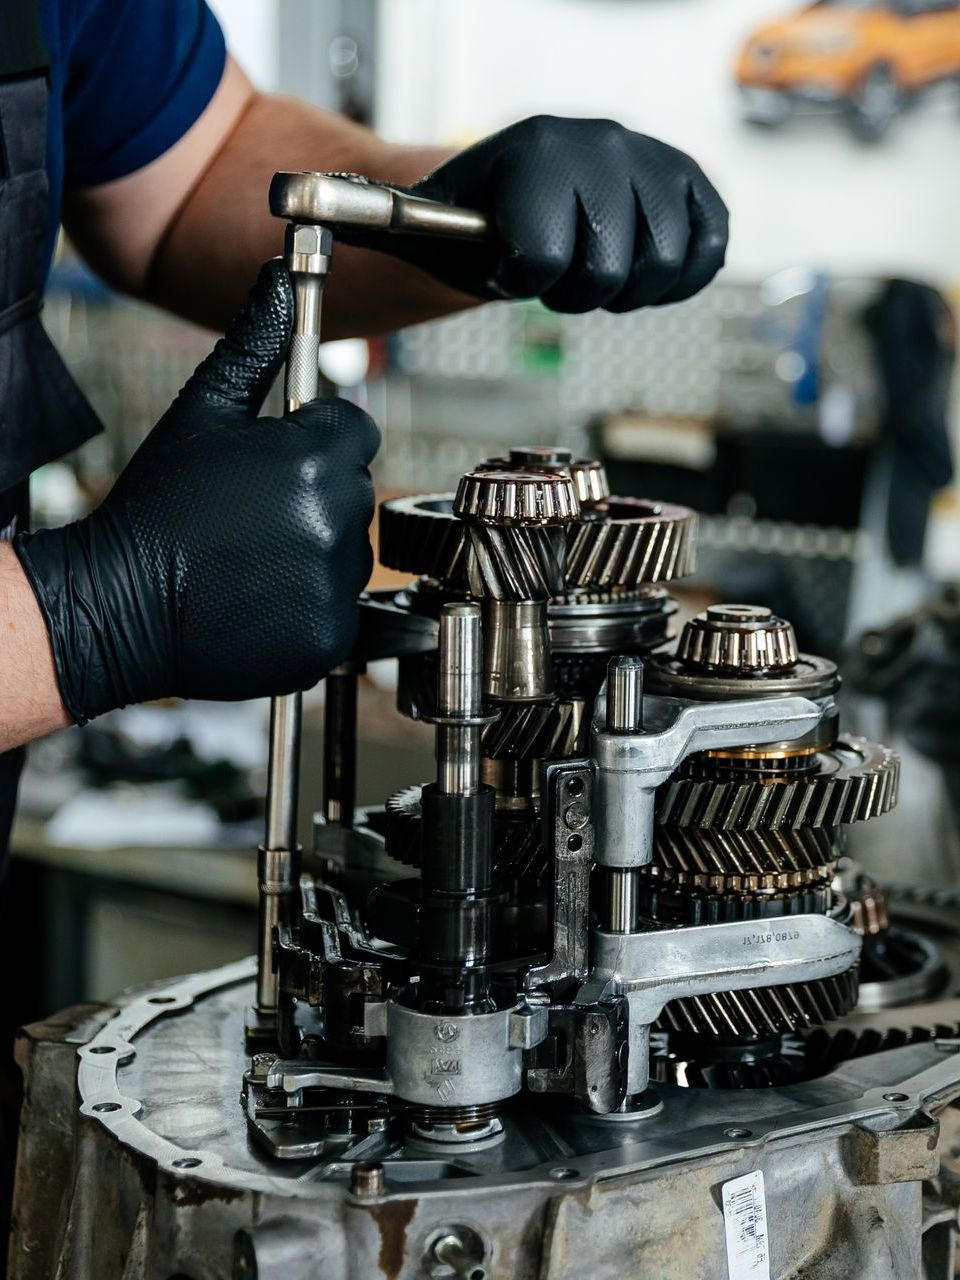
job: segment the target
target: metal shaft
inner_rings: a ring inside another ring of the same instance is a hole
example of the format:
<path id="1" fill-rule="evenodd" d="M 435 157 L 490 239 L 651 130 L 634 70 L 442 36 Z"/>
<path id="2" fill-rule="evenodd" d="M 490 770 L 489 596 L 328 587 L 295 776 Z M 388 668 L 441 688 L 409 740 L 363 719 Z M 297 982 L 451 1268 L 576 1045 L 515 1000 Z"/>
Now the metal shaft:
<path id="1" fill-rule="evenodd" d="M 257 1006 L 261 1013 L 276 1011 L 278 992 L 277 976 L 273 969 L 272 938 L 285 900 L 294 890 L 296 881 L 297 823 L 302 701 L 300 692 L 271 700 L 265 837 L 259 880 L 259 920 Z M 285 258 L 295 296 L 294 331 L 285 371 L 285 409 L 290 413 L 316 398 L 319 387 L 319 353 L 322 289 L 330 264 L 332 234 L 324 228 L 292 224 L 287 228 Z"/>
<path id="2" fill-rule="evenodd" d="M 606 895 L 606 927 L 609 932 L 629 933 L 636 930 L 638 907 L 639 873 L 636 868 L 608 868 L 605 875 Z"/>
<path id="3" fill-rule="evenodd" d="M 638 733 L 642 728 L 643 704 L 643 664 L 639 657 L 632 655 L 620 655 L 609 660 L 606 699 L 606 726 L 609 733 Z M 639 892 L 639 871 L 636 867 L 604 869 L 604 883 L 605 929 L 615 933 L 632 933 L 637 927 Z"/>
<path id="4" fill-rule="evenodd" d="M 641 657 L 622 654 L 611 659 L 608 665 L 608 674 L 606 710 L 607 730 L 612 733 L 633 733 L 642 730 L 643 666 Z"/>
<path id="5" fill-rule="evenodd" d="M 481 715 L 481 682 L 483 665 L 480 606 L 473 604 L 447 604 L 442 611 L 439 627 L 439 674 L 438 707 L 441 721 L 474 720 Z M 480 785 L 480 728 L 478 724 L 440 723 L 437 739 L 438 786 L 440 793 L 450 795 L 475 795 Z"/>
<path id="6" fill-rule="evenodd" d="M 343 665 L 330 672 L 326 680 L 326 696 L 324 716 L 324 759 L 323 776 L 324 816 L 327 824 L 337 824 L 343 827 L 352 827 L 356 802 L 356 730 L 358 673 L 354 665 Z"/>

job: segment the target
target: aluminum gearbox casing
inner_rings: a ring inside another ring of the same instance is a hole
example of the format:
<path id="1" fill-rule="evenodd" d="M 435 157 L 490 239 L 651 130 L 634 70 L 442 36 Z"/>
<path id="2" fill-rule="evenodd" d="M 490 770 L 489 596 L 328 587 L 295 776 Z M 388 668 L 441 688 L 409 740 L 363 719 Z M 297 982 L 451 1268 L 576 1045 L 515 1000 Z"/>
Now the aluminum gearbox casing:
<path id="1" fill-rule="evenodd" d="M 720 1186 L 757 1168 L 764 1173 L 772 1276 L 947 1279 L 958 1186 L 946 1173 L 939 1207 L 928 1192 L 940 1169 L 936 1112 L 960 1092 L 957 1045 L 917 1044 L 858 1059 L 822 1079 L 793 1088 L 749 1091 L 736 1097 L 734 1125 L 728 1093 L 665 1087 L 659 1115 L 617 1126 L 533 1106 L 514 1118 L 504 1145 L 482 1154 L 421 1158 L 389 1192 L 367 1199 L 338 1180 L 336 1163 L 275 1162 L 249 1144 L 235 1086 L 244 1051 L 235 1029 L 252 994 L 253 965 L 247 962 L 132 994 L 114 1006 L 82 1007 L 25 1033 L 18 1052 L 28 1083 L 12 1273 L 24 1280 L 96 1276 L 103 1280 L 275 1280 L 411 1280 L 457 1273 L 424 1263 L 437 1236 L 456 1227 L 483 1243 L 476 1274 L 530 1280 L 604 1280 L 629 1274 L 727 1280 Z M 363 1139 L 369 1155 L 383 1154 L 383 1136 Z M 80 1051 L 79 1107 L 73 1091 Z"/>

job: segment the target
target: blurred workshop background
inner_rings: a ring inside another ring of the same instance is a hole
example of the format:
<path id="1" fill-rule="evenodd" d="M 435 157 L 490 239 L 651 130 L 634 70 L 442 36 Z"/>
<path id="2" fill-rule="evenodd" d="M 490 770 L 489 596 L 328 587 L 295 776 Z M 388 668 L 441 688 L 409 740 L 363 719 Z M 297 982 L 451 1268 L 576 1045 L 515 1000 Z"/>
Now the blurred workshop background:
<path id="1" fill-rule="evenodd" d="M 960 865 L 960 499 L 950 457 L 956 454 L 955 314 L 960 284 L 960 9 L 956 0 L 828 0 L 791 11 L 787 0 L 293 0 L 212 0 L 237 58 L 262 87 L 292 92 L 371 124 L 392 140 L 460 146 L 518 117 L 539 112 L 613 117 L 689 151 L 701 161 L 733 211 L 728 269 L 696 300 L 660 311 L 561 317 L 533 304 L 491 306 L 373 343 L 331 344 L 323 356 L 326 376 L 371 410 L 385 432 L 376 474 L 382 496 L 449 489 L 478 460 L 512 443 L 558 443 L 604 458 L 615 492 L 685 502 L 704 513 L 699 574 L 678 592 L 685 610 L 715 599 L 750 599 L 791 617 L 806 648 L 843 660 L 854 721 L 905 752 L 905 798 L 873 846 L 873 867 L 892 879 L 951 883 Z M 1 935 L 19 974 L 17 1021 L 157 977 L 208 967 L 253 950 L 256 858 L 266 756 L 265 707 L 194 704 L 132 708 L 33 747 L 14 844 L 16 918 Z M 94 503 L 212 342 L 211 335 L 114 296 L 61 245 L 45 323 L 109 428 L 107 434 L 33 479 L 37 521 L 64 523 Z M 430 732 L 394 714 L 391 670 L 371 670 L 361 684 L 359 801 L 372 800 L 431 775 Z M 322 690 L 308 698 L 301 831 L 319 804 Z"/>

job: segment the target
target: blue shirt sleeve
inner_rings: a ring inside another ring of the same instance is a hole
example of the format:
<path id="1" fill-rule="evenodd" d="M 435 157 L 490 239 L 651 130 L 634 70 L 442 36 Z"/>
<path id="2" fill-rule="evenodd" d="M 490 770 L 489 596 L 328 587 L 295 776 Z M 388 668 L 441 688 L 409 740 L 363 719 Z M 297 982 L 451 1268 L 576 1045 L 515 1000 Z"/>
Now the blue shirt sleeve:
<path id="1" fill-rule="evenodd" d="M 63 44 L 63 177 L 65 187 L 97 185 L 129 174 L 161 156 L 185 134 L 208 105 L 222 77 L 227 53 L 220 26 L 203 0 L 72 0 L 72 4 L 60 0 Z"/>

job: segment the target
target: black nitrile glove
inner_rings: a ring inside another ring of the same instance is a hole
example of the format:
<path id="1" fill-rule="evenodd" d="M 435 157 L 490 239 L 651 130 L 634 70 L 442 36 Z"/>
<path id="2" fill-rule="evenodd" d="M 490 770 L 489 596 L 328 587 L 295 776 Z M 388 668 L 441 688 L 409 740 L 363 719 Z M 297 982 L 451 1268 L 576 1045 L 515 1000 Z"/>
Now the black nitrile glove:
<path id="1" fill-rule="evenodd" d="M 65 528 L 18 535 L 14 544 L 49 627 L 62 699 L 78 723 L 125 704 L 174 695 L 229 700 L 288 693 L 309 688 L 350 652 L 355 635 L 357 599 L 373 566 L 367 530 L 374 510 L 369 465 L 379 443 L 378 429 L 364 412 L 343 400 L 321 400 L 281 419 L 255 417 L 286 353 L 292 329 L 293 299 L 286 271 L 278 260 L 266 265 L 245 309 L 138 450 L 102 505 L 87 518 Z"/>
<path id="2" fill-rule="evenodd" d="M 610 121 L 536 116 L 509 127 L 450 159 L 410 189 L 418 195 L 487 212 L 492 218 L 496 233 L 488 245 L 387 236 L 362 241 L 421 267 L 451 286 L 484 299 L 537 297 L 557 312 L 584 312 L 598 308 L 619 312 L 687 299 L 709 283 L 723 264 L 729 228 L 726 206 L 696 163 L 683 152 Z"/>

